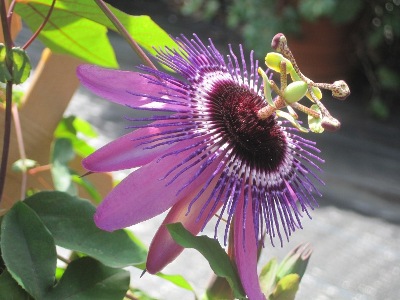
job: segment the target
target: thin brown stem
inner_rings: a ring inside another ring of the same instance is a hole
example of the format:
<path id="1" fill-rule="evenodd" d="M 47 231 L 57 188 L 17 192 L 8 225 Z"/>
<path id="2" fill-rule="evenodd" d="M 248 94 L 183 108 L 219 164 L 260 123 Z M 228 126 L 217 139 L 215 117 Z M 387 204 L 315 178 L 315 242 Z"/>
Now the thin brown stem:
<path id="1" fill-rule="evenodd" d="M 318 112 L 307 107 L 297 102 L 295 102 L 291 104 L 291 108 L 292 107 L 315 118 L 321 118 L 321 116 Z"/>
<path id="2" fill-rule="evenodd" d="M 22 48 L 24 50 L 28 48 L 31 44 L 37 37 L 45 26 L 50 18 L 51 15 L 54 8 L 54 7 L 56 0 L 53 0 L 48 12 L 42 23 L 36 31 L 31 37 L 25 44 Z"/>
<path id="3" fill-rule="evenodd" d="M 11 130 L 11 122 L 12 116 L 11 112 L 12 106 L 12 95 L 13 81 L 7 81 L 6 86 L 6 101 L 5 116 L 4 127 L 3 144 L 3 148 L 0 167 L 0 203 L 2 199 L 6 176 L 10 142 Z M 5 0 L 0 0 L 0 17 L 2 25 L 3 31 L 4 40 L 6 51 L 6 65 L 9 72 L 12 76 L 13 61 L 12 63 L 11 55 L 12 41 L 10 31 L 7 20 L 7 13 L 5 4 Z"/>
<path id="4" fill-rule="evenodd" d="M 12 96 L 12 89 L 13 85 L 12 82 L 7 82 L 6 87 L 6 98 L 5 119 L 4 126 L 3 147 L 0 170 L 0 203 L 2 198 L 6 178 L 8 158 L 9 154 L 10 139 L 11 133 L 11 122 L 12 116 L 11 118 Z"/>
<path id="5" fill-rule="evenodd" d="M 284 100 L 281 96 L 277 96 L 276 98 L 275 96 L 274 102 L 275 106 L 268 105 L 260 109 L 257 113 L 258 118 L 262 120 L 264 120 L 271 116 L 275 111 L 282 108 L 286 106 L 286 104 Z"/>
<path id="6" fill-rule="evenodd" d="M 65 263 L 66 264 L 68 264 L 72 262 L 68 259 L 59 255 L 58 253 L 57 255 L 57 259 Z"/>
<path id="7" fill-rule="evenodd" d="M 11 49 L 13 45 L 12 42 L 10 30 L 10 27 L 8 23 L 8 18 L 6 8 L 5 0 L 0 0 L 0 17 L 3 31 L 4 41 L 6 48 Z"/>
<path id="8" fill-rule="evenodd" d="M 11 26 L 12 16 L 13 16 L 15 4 L 16 4 L 16 0 L 13 0 L 9 6 L 8 12 L 7 15 L 7 21 L 10 28 Z"/>
<path id="9" fill-rule="evenodd" d="M 287 75 L 286 71 L 287 69 L 286 62 L 282 60 L 281 64 L 280 65 L 280 77 L 281 85 L 280 89 L 282 93 L 286 89 L 287 85 Z"/>
<path id="10" fill-rule="evenodd" d="M 112 12 L 109 8 L 105 3 L 104 1 L 100 0 L 94 0 L 99 7 L 109 19 L 113 24 L 117 30 L 121 35 L 128 43 L 145 65 L 156 70 L 157 70 L 156 66 L 155 66 L 133 38 L 122 24 Z"/>
<path id="11" fill-rule="evenodd" d="M 52 165 L 50 164 L 47 165 L 39 166 L 31 169 L 28 171 L 29 175 L 36 175 L 36 174 L 41 172 L 48 171 L 52 168 Z"/>
<path id="12" fill-rule="evenodd" d="M 134 297 L 134 296 L 127 293 L 125 296 L 125 298 L 127 298 L 133 300 L 138 300 L 138 298 Z"/>

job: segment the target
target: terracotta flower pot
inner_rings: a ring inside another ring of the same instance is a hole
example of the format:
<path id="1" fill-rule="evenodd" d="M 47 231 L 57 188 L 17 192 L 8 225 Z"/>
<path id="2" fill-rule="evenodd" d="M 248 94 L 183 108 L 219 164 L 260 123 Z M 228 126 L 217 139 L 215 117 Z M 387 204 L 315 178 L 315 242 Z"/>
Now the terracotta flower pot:
<path id="1" fill-rule="evenodd" d="M 307 22 L 302 22 L 302 34 L 299 36 L 288 36 L 288 42 L 290 47 L 303 74 L 316 82 L 332 82 L 336 80 L 346 78 L 351 68 L 348 57 L 351 50 L 350 35 L 349 33 L 350 25 L 335 25 L 325 18 L 313 23 Z"/>

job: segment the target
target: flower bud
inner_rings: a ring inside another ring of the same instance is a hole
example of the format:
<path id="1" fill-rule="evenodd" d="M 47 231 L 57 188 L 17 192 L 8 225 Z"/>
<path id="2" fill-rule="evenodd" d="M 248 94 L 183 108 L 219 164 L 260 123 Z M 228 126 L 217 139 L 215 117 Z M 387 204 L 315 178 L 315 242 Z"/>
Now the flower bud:
<path id="1" fill-rule="evenodd" d="M 300 278 L 298 274 L 289 274 L 279 280 L 273 293 L 269 296 L 268 300 L 294 300 L 296 296 L 297 291 L 299 290 Z"/>
<path id="2" fill-rule="evenodd" d="M 312 253 L 312 249 L 310 244 L 300 244 L 289 253 L 288 254 L 281 263 L 278 268 L 276 276 L 278 280 L 290 274 L 298 274 L 301 279 L 304 274 L 308 264 L 310 258 Z"/>
<path id="3" fill-rule="evenodd" d="M 306 95 L 308 86 L 307 85 L 304 81 L 296 81 L 291 83 L 285 88 L 285 89 L 283 93 L 284 98 L 286 103 L 291 104 L 298 101 L 304 97 Z"/>

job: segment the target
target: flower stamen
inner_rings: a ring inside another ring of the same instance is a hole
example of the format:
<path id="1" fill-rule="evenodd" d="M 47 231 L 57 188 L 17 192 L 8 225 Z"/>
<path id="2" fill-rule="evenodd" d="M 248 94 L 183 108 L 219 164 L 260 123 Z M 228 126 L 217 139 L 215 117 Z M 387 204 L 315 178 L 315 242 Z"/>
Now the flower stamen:
<path id="1" fill-rule="evenodd" d="M 265 61 L 267 66 L 280 74 L 280 88 L 276 85 L 274 81 L 269 79 L 261 68 L 258 68 L 258 73 L 262 76 L 264 87 L 264 96 L 267 102 L 267 106 L 260 109 L 257 115 L 261 119 L 266 119 L 275 113 L 279 116 L 287 119 L 296 127 L 302 131 L 308 131 L 297 122 L 298 116 L 292 108 L 299 110 L 309 116 L 309 127 L 311 131 L 321 133 L 325 129 L 334 131 L 340 128 L 340 122 L 332 116 L 320 100 L 322 97 L 321 89 L 331 90 L 333 97 L 342 100 L 346 99 L 350 94 L 350 89 L 344 80 L 338 80 L 331 84 L 327 83 L 315 83 L 301 72 L 283 34 L 280 33 L 274 36 L 271 45 L 278 53 L 271 52 L 267 54 Z M 306 95 L 314 104 L 309 109 L 307 106 L 297 103 Z M 272 90 L 278 95 L 272 102 L 271 91 Z M 288 107 L 288 113 L 278 111 L 284 107 Z M 289 73 L 293 82 L 288 84 L 287 77 Z"/>

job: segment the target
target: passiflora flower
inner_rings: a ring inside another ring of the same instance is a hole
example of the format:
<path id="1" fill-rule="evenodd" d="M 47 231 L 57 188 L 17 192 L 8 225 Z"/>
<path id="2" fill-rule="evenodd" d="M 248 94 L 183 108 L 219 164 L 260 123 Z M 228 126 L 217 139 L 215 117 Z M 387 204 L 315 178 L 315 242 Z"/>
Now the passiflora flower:
<path id="1" fill-rule="evenodd" d="M 314 172 L 322 160 L 316 155 L 319 151 L 313 142 L 298 136 L 298 130 L 285 120 L 279 120 L 275 112 L 261 119 L 258 112 L 268 105 L 259 74 L 259 68 L 251 53 L 247 63 L 241 45 L 237 56 L 229 46 L 229 54 L 224 58 L 209 39 L 207 46 L 195 35 L 190 40 L 183 36 L 176 39 L 179 49 L 158 49 L 156 59 L 177 73 L 173 76 L 166 72 L 140 66 L 136 72 L 105 69 L 90 65 L 79 66 L 77 73 L 81 83 L 99 96 L 132 109 L 154 112 L 154 116 L 133 119 L 133 131 L 111 142 L 83 160 L 84 167 L 91 172 L 105 172 L 138 167 L 110 192 L 97 209 L 94 219 L 99 228 L 110 231 L 134 225 L 170 209 L 163 223 L 157 232 L 150 246 L 147 264 L 147 272 L 156 273 L 178 256 L 182 249 L 171 238 L 164 224 L 180 222 L 193 234 L 197 234 L 216 214 L 215 232 L 224 219 L 225 245 L 231 223 L 234 228 L 234 257 L 245 291 L 250 299 L 265 299 L 258 284 L 257 267 L 257 250 L 262 236 L 266 233 L 272 242 L 277 238 L 281 242 L 289 237 L 294 230 L 302 227 L 301 218 L 317 205 L 313 194 L 320 195 L 313 182 L 321 182 Z"/>

